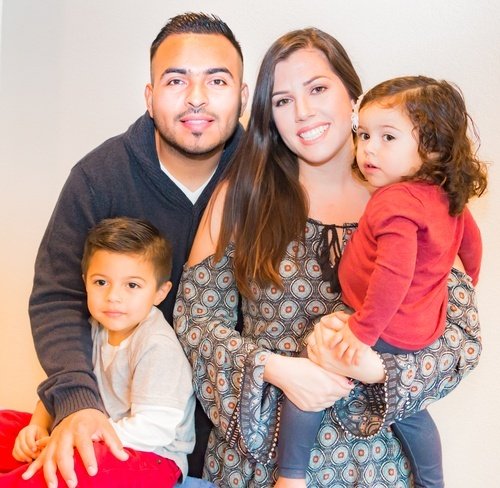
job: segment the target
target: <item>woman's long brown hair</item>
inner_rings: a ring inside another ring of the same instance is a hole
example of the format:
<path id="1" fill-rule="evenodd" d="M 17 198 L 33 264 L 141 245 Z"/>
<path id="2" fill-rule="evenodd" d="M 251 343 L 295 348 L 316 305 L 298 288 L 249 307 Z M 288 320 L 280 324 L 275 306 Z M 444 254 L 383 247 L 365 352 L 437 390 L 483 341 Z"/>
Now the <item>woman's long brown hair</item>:
<path id="1" fill-rule="evenodd" d="M 265 55 L 258 74 L 248 127 L 224 180 L 228 184 L 220 233 L 215 258 L 219 260 L 230 241 L 235 243 L 234 269 L 239 290 L 244 295 L 250 295 L 249 282 L 254 279 L 261 286 L 273 284 L 280 287 L 279 265 L 290 242 L 303 238 L 308 212 L 308 198 L 299 181 L 299 168 L 297 156 L 289 150 L 280 137 L 272 117 L 272 95 L 276 65 L 300 49 L 309 48 L 317 49 L 326 55 L 333 72 L 341 79 L 352 99 L 356 100 L 362 91 L 360 80 L 345 50 L 337 40 L 324 32 L 314 28 L 308 28 L 287 33 L 274 42 Z"/>

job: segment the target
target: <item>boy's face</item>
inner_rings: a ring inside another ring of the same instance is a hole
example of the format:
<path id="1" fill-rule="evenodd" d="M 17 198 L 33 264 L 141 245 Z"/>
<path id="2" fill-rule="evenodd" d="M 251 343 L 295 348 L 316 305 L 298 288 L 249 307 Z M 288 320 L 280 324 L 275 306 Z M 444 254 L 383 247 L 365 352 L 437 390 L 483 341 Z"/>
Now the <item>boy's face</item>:
<path id="1" fill-rule="evenodd" d="M 90 257 L 87 273 L 84 277 L 88 306 L 91 315 L 104 327 L 108 330 L 108 342 L 113 345 L 117 345 L 131 334 L 137 325 L 147 317 L 153 305 L 158 305 L 167 295 L 171 287 L 171 283 L 167 282 L 158 287 L 152 263 L 142 257 L 135 254 L 125 254 L 99 250 Z"/>

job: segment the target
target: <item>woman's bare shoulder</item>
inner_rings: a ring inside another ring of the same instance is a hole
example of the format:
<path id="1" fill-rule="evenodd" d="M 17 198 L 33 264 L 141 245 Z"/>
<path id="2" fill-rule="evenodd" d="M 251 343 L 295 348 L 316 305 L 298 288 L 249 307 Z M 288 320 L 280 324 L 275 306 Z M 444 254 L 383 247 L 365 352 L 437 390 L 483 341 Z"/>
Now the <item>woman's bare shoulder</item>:
<path id="1" fill-rule="evenodd" d="M 223 182 L 215 190 L 206 208 L 199 225 L 190 253 L 187 264 L 191 266 L 198 264 L 209 256 L 215 253 L 220 232 L 225 199 L 227 191 L 227 183 Z"/>

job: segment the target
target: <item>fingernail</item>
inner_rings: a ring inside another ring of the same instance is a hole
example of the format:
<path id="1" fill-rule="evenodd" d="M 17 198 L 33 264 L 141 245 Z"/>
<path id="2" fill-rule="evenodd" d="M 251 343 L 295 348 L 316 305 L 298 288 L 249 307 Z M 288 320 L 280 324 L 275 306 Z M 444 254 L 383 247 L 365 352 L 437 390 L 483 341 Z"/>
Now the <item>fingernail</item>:
<path id="1" fill-rule="evenodd" d="M 97 474 L 97 467 L 92 465 L 87 467 L 87 473 L 91 476 L 93 476 Z"/>
<path id="2" fill-rule="evenodd" d="M 77 482 L 75 480 L 71 479 L 67 480 L 65 480 L 66 484 L 67 484 L 68 488 L 75 488 L 77 486 Z"/>

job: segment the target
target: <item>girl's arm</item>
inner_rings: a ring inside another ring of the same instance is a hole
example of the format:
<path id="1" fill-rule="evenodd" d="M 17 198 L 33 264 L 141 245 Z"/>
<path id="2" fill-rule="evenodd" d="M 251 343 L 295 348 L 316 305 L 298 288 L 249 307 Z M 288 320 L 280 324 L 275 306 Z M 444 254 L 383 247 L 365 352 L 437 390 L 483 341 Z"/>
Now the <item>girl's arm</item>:
<path id="1" fill-rule="evenodd" d="M 482 254 L 482 243 L 480 231 L 471 213 L 467 207 L 465 207 L 463 212 L 464 224 L 464 233 L 459 251 L 459 255 L 466 273 L 471 277 L 473 285 L 477 285 L 481 266 Z"/>
<path id="2" fill-rule="evenodd" d="M 372 385 L 361 383 L 357 384 L 352 395 L 347 400 L 341 399 L 334 406 L 337 418 L 343 427 L 354 435 L 364 437 L 375 434 L 384 426 L 414 414 L 448 394 L 477 366 L 482 348 L 475 292 L 470 278 L 458 269 L 453 269 L 448 282 L 449 300 L 447 310 L 447 322 L 444 334 L 430 346 L 416 352 L 398 355 L 383 353 L 379 355 L 382 361 L 385 372 L 385 381 L 381 385 L 378 368 Z M 331 358 L 321 364 L 326 367 L 331 366 L 333 371 L 342 372 L 342 364 Z M 316 341 L 316 350 L 324 348 L 319 354 L 327 358 L 327 346 L 318 346 Z"/>

